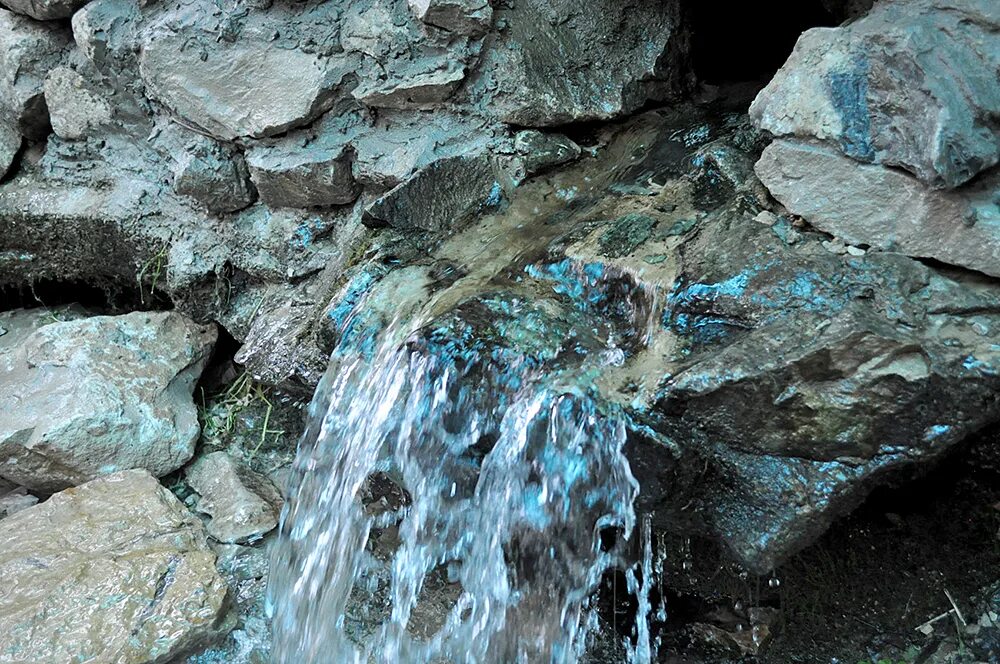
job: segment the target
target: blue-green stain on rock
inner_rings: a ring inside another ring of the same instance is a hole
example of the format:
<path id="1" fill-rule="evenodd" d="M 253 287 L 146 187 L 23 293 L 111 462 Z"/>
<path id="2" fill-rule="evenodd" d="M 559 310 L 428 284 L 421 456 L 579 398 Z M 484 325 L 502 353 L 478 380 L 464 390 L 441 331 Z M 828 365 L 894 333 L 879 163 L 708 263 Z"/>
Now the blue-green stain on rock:
<path id="1" fill-rule="evenodd" d="M 841 141 L 841 147 L 848 156 L 867 161 L 874 160 L 874 150 L 870 141 L 871 132 L 870 115 L 867 101 L 869 64 L 866 57 L 860 56 L 855 58 L 851 69 L 844 71 L 830 73 L 828 81 L 832 101 L 841 118 L 843 126 Z"/>
<path id="2" fill-rule="evenodd" d="M 616 220 L 609 229 L 604 232 L 599 241 L 600 250 L 603 255 L 609 257 L 621 257 L 629 255 L 639 246 L 650 239 L 653 230 L 656 224 L 656 220 L 645 215 L 631 213 L 623 216 Z"/>

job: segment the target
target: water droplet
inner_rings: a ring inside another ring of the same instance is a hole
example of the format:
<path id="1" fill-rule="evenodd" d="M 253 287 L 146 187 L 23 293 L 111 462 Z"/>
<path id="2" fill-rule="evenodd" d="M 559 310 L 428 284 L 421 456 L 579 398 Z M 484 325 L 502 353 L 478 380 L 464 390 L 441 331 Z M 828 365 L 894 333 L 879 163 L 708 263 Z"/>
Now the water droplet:
<path id="1" fill-rule="evenodd" d="M 682 563 L 682 569 L 686 571 L 690 571 L 693 567 L 693 561 L 689 560 L 684 560 Z"/>
<path id="2" fill-rule="evenodd" d="M 780 585 L 780 579 L 776 577 L 771 577 L 768 583 L 769 587 L 774 588 L 778 588 Z"/>
<path id="3" fill-rule="evenodd" d="M 738 612 L 742 612 L 744 608 L 744 605 L 742 601 L 737 600 L 734 604 L 733 607 L 734 611 Z"/>

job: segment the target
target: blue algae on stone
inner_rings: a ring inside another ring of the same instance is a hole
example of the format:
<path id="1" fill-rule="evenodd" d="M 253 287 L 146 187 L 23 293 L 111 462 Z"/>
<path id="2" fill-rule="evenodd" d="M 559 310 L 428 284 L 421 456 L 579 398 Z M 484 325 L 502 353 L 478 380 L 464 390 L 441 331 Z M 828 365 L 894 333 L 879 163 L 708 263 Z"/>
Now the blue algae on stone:
<path id="1" fill-rule="evenodd" d="M 866 57 L 859 56 L 854 59 L 850 70 L 829 73 L 828 81 L 831 98 L 842 121 L 841 149 L 849 156 L 866 161 L 873 161 L 875 154 L 871 141 L 871 122 L 867 99 L 868 87 L 869 64 Z"/>

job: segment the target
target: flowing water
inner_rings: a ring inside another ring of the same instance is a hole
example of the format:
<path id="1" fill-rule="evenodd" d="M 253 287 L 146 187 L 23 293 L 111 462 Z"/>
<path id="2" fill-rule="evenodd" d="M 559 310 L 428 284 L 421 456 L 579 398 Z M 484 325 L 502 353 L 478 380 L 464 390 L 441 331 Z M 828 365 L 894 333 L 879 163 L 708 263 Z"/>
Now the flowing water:
<path id="1" fill-rule="evenodd" d="M 513 213 L 481 222 L 494 231 L 488 248 L 471 258 L 456 250 L 462 264 L 484 272 L 471 290 L 457 285 L 440 298 L 452 298 L 445 307 L 397 323 L 366 340 L 344 333 L 311 407 L 311 420 L 300 446 L 272 565 L 268 607 L 273 620 L 273 659 L 280 663 L 414 662 L 497 663 L 598 661 L 588 649 L 595 640 L 614 643 L 608 661 L 653 662 L 657 646 L 650 623 L 666 618 L 656 590 L 662 570 L 647 520 L 638 521 L 633 507 L 639 489 L 623 450 L 630 426 L 624 408 L 601 397 L 600 383 L 631 354 L 641 353 L 660 317 L 655 296 L 622 272 L 573 259 L 526 261 L 502 253 L 531 250 L 531 241 Z M 616 634 L 599 611 L 597 589 L 611 569 L 625 575 L 620 590 L 635 607 L 628 632 Z M 529 226 L 555 235 L 571 229 L 535 220 Z M 363 318 L 364 302 L 352 302 L 350 319 Z M 498 280 L 503 265 L 519 265 Z M 406 307 L 391 300 L 388 309 Z"/>

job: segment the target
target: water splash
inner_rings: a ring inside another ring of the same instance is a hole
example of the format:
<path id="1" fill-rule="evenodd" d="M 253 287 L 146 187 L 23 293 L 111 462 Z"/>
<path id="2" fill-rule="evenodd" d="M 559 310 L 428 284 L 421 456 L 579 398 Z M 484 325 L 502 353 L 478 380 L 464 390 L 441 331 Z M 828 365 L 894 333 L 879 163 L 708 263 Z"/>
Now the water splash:
<path id="1" fill-rule="evenodd" d="M 622 349 L 585 335 L 570 334 L 575 365 L 553 362 L 554 354 L 509 352 L 496 338 L 536 339 L 543 323 L 515 301 L 508 313 L 520 329 L 486 333 L 468 322 L 424 326 L 401 343 L 398 329 L 389 329 L 375 352 L 345 347 L 336 352 L 312 405 L 311 422 L 302 440 L 272 566 L 269 606 L 273 619 L 274 662 L 365 662 L 578 662 L 598 621 L 593 594 L 606 570 L 626 567 L 619 550 L 602 550 L 600 532 L 610 527 L 630 538 L 637 520 L 632 506 L 639 490 L 624 454 L 626 419 L 620 408 L 599 398 L 591 382 L 604 364 L 621 362 Z M 648 628 L 653 567 L 648 522 L 643 528 L 648 560 L 629 570 L 629 586 L 642 605 L 629 661 L 650 663 L 655 649 Z M 491 317 L 501 311 L 494 304 L 485 309 Z"/>

